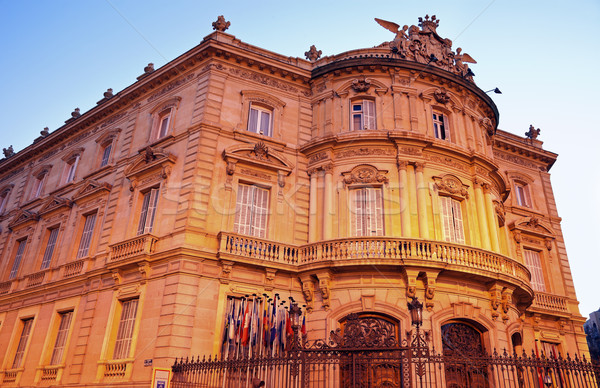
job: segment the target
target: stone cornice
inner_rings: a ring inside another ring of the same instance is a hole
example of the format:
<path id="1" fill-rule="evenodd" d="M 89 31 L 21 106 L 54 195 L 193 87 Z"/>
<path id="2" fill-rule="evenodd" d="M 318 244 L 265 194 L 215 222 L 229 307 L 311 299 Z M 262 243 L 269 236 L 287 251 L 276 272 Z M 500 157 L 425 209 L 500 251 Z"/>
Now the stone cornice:
<path id="1" fill-rule="evenodd" d="M 526 158 L 544 167 L 545 171 L 549 171 L 558 157 L 558 154 L 544 150 L 541 147 L 542 142 L 536 140 L 528 139 L 504 131 L 498 130 L 494 137 L 493 148 L 495 153 L 502 152 L 514 155 L 520 158 Z"/>

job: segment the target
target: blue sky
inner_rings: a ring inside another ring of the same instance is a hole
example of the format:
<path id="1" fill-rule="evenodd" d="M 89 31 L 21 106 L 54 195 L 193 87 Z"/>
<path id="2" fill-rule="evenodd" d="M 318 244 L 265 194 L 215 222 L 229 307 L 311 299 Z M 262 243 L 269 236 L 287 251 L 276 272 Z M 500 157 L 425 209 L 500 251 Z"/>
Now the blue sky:
<path id="1" fill-rule="evenodd" d="M 561 1 L 386 1 L 305 1 L 301 2 L 269 1 L 111 1 L 92 0 L 16 1 L 0 0 L 0 49 L 0 112 L 2 116 L 0 149 L 12 144 L 17 152 L 31 143 L 46 125 L 52 131 L 61 126 L 76 106 L 84 112 L 93 107 L 108 87 L 118 91 L 133 83 L 150 61 L 158 68 L 196 45 L 212 31 L 212 23 L 221 13 L 232 23 L 228 32 L 245 42 L 288 56 L 299 57 L 314 43 L 327 56 L 355 48 L 370 47 L 392 39 L 393 35 L 373 21 L 375 17 L 410 25 L 426 14 L 435 14 L 441 21 L 438 33 L 453 40 L 453 48 L 461 47 L 479 62 L 471 66 L 478 86 L 485 90 L 499 87 L 504 94 L 492 96 L 500 111 L 500 129 L 522 135 L 531 123 L 540 130 L 544 148 L 560 155 L 551 171 L 553 184 L 581 309 L 583 316 L 600 307 L 597 283 L 600 278 L 600 258 L 594 247 L 600 233 L 600 181 L 597 168 L 600 164 L 598 113 L 600 105 L 599 81 L 600 45 L 597 38 L 600 25 L 600 2 L 596 0 L 571 2 Z"/>

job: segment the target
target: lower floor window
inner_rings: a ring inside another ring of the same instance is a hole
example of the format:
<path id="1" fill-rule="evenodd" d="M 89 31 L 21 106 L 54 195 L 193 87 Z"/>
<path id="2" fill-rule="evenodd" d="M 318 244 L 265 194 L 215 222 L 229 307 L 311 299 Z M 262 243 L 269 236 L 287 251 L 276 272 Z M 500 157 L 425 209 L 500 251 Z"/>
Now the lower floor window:
<path id="1" fill-rule="evenodd" d="M 15 354 L 12 366 L 13 369 L 20 367 L 23 361 L 27 345 L 30 335 L 33 323 L 33 318 L 23 319 L 22 322 L 23 326 L 20 337 Z"/>
<path id="2" fill-rule="evenodd" d="M 113 359 L 123 359 L 128 358 L 130 352 L 135 322 L 137 314 L 138 303 L 138 299 L 133 299 L 122 302 L 122 307 L 113 355 Z"/>

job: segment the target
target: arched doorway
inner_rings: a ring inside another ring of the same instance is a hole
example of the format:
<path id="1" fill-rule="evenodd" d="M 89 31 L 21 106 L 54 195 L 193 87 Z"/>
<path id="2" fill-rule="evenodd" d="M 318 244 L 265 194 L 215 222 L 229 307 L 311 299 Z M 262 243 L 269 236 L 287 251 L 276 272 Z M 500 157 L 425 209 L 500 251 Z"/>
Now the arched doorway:
<path id="1" fill-rule="evenodd" d="M 445 379 L 447 388 L 488 388 L 488 369 L 483 357 L 485 354 L 482 335 L 484 333 L 474 325 L 467 322 L 458 321 L 455 321 L 444 324 L 441 329 L 443 348 L 443 354 L 445 358 Z"/>
<path id="2" fill-rule="evenodd" d="M 398 320 L 382 314 L 364 312 L 351 314 L 340 320 L 340 328 L 345 342 L 343 346 L 347 351 L 340 360 L 340 388 L 346 388 L 352 387 L 397 388 L 402 387 L 402 367 L 399 346 L 400 325 Z"/>

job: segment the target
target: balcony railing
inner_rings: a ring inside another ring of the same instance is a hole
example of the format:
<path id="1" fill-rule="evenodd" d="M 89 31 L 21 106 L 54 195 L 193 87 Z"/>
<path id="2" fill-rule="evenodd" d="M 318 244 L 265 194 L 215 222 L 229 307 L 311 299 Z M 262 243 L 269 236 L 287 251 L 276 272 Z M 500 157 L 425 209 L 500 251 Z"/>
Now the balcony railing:
<path id="1" fill-rule="evenodd" d="M 146 234 L 115 244 L 109 246 L 110 248 L 109 263 L 111 263 L 123 260 L 140 255 L 147 255 L 154 252 L 156 243 L 159 239 L 157 237 L 149 234 Z"/>
<path id="2" fill-rule="evenodd" d="M 7 281 L 5 282 L 0 282 L 0 294 L 4 294 L 10 292 L 12 284 L 12 281 Z"/>
<path id="3" fill-rule="evenodd" d="M 26 287 L 28 288 L 37 286 L 43 283 L 45 276 L 45 275 L 47 271 L 41 271 L 43 272 L 38 272 L 28 276 L 27 277 Z"/>
<path id="4" fill-rule="evenodd" d="M 331 240 L 296 246 L 231 233 L 221 232 L 220 237 L 220 253 L 223 254 L 284 264 L 301 266 L 322 263 L 378 263 L 409 262 L 415 260 L 437 263 L 463 270 L 467 268 L 505 275 L 529 283 L 531 274 L 525 266 L 505 256 L 495 253 L 475 248 L 445 242 L 427 241 L 417 239 L 377 237 L 362 237 Z"/>
<path id="5" fill-rule="evenodd" d="M 567 298 L 563 296 L 559 296 L 540 292 L 535 292 L 533 303 L 530 307 L 541 309 L 561 312 L 568 313 Z"/>

